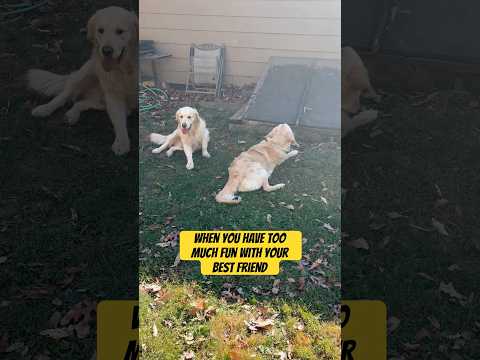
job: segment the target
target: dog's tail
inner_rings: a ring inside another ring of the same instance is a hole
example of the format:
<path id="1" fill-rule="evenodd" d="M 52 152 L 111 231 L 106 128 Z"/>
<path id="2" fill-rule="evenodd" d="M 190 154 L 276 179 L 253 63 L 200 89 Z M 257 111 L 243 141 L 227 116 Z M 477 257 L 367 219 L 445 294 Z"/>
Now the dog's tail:
<path id="1" fill-rule="evenodd" d="M 151 133 L 149 136 L 149 140 L 153 143 L 160 145 L 162 145 L 166 140 L 167 136 L 156 133 Z"/>
<path id="2" fill-rule="evenodd" d="M 43 70 L 33 69 L 29 70 L 26 76 L 27 83 L 29 88 L 37 92 L 47 96 L 54 96 L 58 94 L 63 91 L 68 75 L 62 75 L 56 74 Z"/>
<path id="3" fill-rule="evenodd" d="M 234 173 L 230 173 L 229 178 L 223 189 L 216 195 L 216 200 L 218 203 L 233 204 L 239 204 L 241 201 L 241 197 L 235 194 L 237 191 L 242 180 L 242 177 L 238 174 Z"/>

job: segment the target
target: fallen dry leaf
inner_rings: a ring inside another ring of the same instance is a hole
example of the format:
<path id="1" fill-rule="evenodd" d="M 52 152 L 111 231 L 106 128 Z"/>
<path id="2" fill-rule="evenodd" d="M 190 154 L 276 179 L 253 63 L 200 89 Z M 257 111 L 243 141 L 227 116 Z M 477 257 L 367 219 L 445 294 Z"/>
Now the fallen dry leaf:
<path id="1" fill-rule="evenodd" d="M 429 317 L 428 318 L 428 319 L 434 328 L 438 330 L 441 326 L 438 320 L 433 316 Z"/>
<path id="2" fill-rule="evenodd" d="M 358 249 L 362 249 L 369 250 L 369 245 L 367 241 L 363 238 L 359 238 L 357 239 L 346 242 L 347 245 Z"/>
<path id="3" fill-rule="evenodd" d="M 61 312 L 57 311 L 53 313 L 48 322 L 48 325 L 53 328 L 55 328 L 57 327 L 59 323 L 62 318 Z"/>
<path id="4" fill-rule="evenodd" d="M 73 327 L 72 328 L 78 338 L 85 338 L 90 332 L 90 323 L 96 320 L 96 304 L 94 301 L 86 300 L 74 305 L 66 314 L 60 321 L 60 325 L 64 327 L 68 325 Z"/>
<path id="5" fill-rule="evenodd" d="M 190 303 L 191 308 L 190 309 L 189 311 L 190 315 L 195 316 L 200 312 L 202 312 L 204 311 L 206 306 L 205 301 L 204 299 L 196 299 L 194 302 Z"/>
<path id="6" fill-rule="evenodd" d="M 459 265 L 455 264 L 452 264 L 452 265 L 448 267 L 449 272 L 450 271 L 454 271 L 459 270 L 461 269 Z"/>
<path id="7" fill-rule="evenodd" d="M 322 258 L 318 258 L 320 259 L 315 260 L 309 268 L 309 271 L 311 271 L 315 269 L 321 265 L 324 261 L 324 259 Z"/>
<path id="8" fill-rule="evenodd" d="M 155 323 L 153 323 L 152 334 L 154 337 L 158 337 L 158 329 Z"/>
<path id="9" fill-rule="evenodd" d="M 303 291 L 305 287 L 305 279 L 304 277 L 300 277 L 299 279 L 298 277 L 298 291 Z"/>
<path id="10" fill-rule="evenodd" d="M 258 318 L 254 320 L 244 321 L 245 324 L 249 330 L 253 332 L 262 331 L 269 329 L 274 324 L 274 320 L 276 317 L 275 315 L 274 317 L 267 319 Z"/>
<path id="11" fill-rule="evenodd" d="M 281 282 L 279 279 L 275 279 L 277 280 L 274 280 L 273 286 L 271 292 L 272 290 L 272 294 L 277 295 L 279 292 L 280 291 L 279 286 Z"/>
<path id="12" fill-rule="evenodd" d="M 190 360 L 195 359 L 195 355 L 193 351 L 189 350 L 191 351 L 187 351 L 182 354 L 181 360 Z"/>
<path id="13" fill-rule="evenodd" d="M 448 232 L 446 230 L 445 225 L 434 218 L 432 218 L 432 225 L 436 231 L 442 235 L 447 236 L 449 236 Z"/>
<path id="14" fill-rule="evenodd" d="M 392 333 L 393 332 L 397 329 L 400 324 L 401 321 L 397 318 L 393 316 L 392 316 L 387 319 L 387 327 L 388 333 Z"/>
<path id="15" fill-rule="evenodd" d="M 429 331 L 427 329 L 423 328 L 417 332 L 417 333 L 415 337 L 416 341 L 419 342 L 426 338 L 432 337 Z"/>
<path id="16" fill-rule="evenodd" d="M 58 340 L 71 336 L 73 333 L 73 328 L 71 327 L 67 327 L 69 328 L 63 327 L 65 328 L 61 328 L 47 329 L 40 332 L 40 335 L 49 337 L 53 339 Z"/>
<path id="17" fill-rule="evenodd" d="M 396 219 L 403 218 L 406 216 L 399 214 L 401 213 L 395 212 L 390 212 L 387 214 L 390 219 Z"/>
<path id="18" fill-rule="evenodd" d="M 336 229 L 332 227 L 329 223 L 324 223 L 323 226 L 325 229 L 333 233 L 336 233 L 337 231 Z"/>
<path id="19" fill-rule="evenodd" d="M 440 284 L 439 291 L 447 294 L 454 298 L 458 299 L 459 300 L 464 300 L 465 298 L 466 297 L 462 295 L 456 291 L 452 283 L 444 284 L 446 283 L 442 282 Z"/>
<path id="20" fill-rule="evenodd" d="M 426 279 L 431 281 L 436 282 L 436 280 L 434 278 L 427 274 L 422 272 L 418 272 L 420 273 L 416 273 L 420 276 Z"/>
<path id="21" fill-rule="evenodd" d="M 15 352 L 19 352 L 19 351 L 24 349 L 25 347 L 24 343 L 22 342 L 16 342 L 12 344 L 4 351 L 7 353 Z"/>
<path id="22" fill-rule="evenodd" d="M 180 259 L 180 253 L 178 253 L 172 266 L 170 267 L 177 267 L 181 260 Z"/>

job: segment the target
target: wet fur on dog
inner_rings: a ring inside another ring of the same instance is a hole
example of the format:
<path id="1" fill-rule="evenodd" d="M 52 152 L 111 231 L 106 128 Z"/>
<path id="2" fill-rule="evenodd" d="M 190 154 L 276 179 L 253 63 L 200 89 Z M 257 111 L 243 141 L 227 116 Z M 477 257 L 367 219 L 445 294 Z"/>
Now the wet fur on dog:
<path id="1" fill-rule="evenodd" d="M 130 141 L 127 129 L 127 116 L 138 107 L 138 19 L 135 14 L 120 7 L 109 7 L 98 11 L 89 19 L 87 26 L 87 36 L 93 47 L 90 59 L 78 70 L 68 75 L 59 75 L 44 70 L 32 69 L 26 74 L 28 86 L 39 93 L 53 98 L 50 102 L 36 107 L 32 110 L 32 115 L 38 117 L 47 117 L 66 103 L 72 101 L 73 105 L 66 114 L 67 123 L 73 124 L 77 122 L 82 112 L 89 109 L 106 110 L 113 125 L 115 138 L 112 149 L 115 154 L 122 155 L 130 151 Z"/>
<path id="2" fill-rule="evenodd" d="M 176 111 L 176 116 L 177 127 L 175 131 L 168 135 L 163 135 L 155 133 L 150 134 L 150 141 L 161 146 L 152 150 L 152 153 L 157 154 L 167 149 L 166 153 L 169 158 L 175 150 L 183 150 L 187 160 L 186 168 L 190 170 L 194 168 L 193 155 L 194 152 L 201 149 L 203 157 L 210 158 L 208 151 L 208 144 L 210 139 L 209 132 L 204 121 L 200 116 L 196 109 L 189 107 L 183 107 Z"/>
<path id="3" fill-rule="evenodd" d="M 286 185 L 282 183 L 274 185 L 269 185 L 269 178 L 276 167 L 288 159 L 293 157 L 299 154 L 297 150 L 290 151 L 291 145 L 298 145 L 295 139 L 293 132 L 288 124 L 281 124 L 272 129 L 260 143 L 253 146 L 235 158 L 228 169 L 229 177 L 227 182 L 223 189 L 216 196 L 216 201 L 220 203 L 237 204 L 241 202 L 241 198 L 235 193 L 240 192 L 254 191 L 262 188 L 268 192 L 274 191 L 282 188 Z"/>

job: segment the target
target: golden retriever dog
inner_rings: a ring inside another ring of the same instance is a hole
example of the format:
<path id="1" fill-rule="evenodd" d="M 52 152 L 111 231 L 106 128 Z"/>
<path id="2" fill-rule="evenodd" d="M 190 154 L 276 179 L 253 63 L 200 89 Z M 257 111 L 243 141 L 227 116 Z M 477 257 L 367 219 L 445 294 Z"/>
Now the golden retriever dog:
<path id="1" fill-rule="evenodd" d="M 68 75 L 58 75 L 43 70 L 33 69 L 27 73 L 27 80 L 30 88 L 47 96 L 54 97 L 51 101 L 33 109 L 32 115 L 38 117 L 47 117 L 67 102 L 72 101 L 73 105 L 66 114 L 67 121 L 71 124 L 78 122 L 81 112 L 89 109 L 106 110 L 113 125 L 115 138 L 112 149 L 115 154 L 122 155 L 130 151 L 130 141 L 127 129 L 127 119 L 130 113 L 138 107 L 138 18 L 134 13 L 119 7 L 107 7 L 96 12 L 89 20 L 87 26 L 87 37 L 94 46 L 89 60 L 78 70 Z"/>
<path id="2" fill-rule="evenodd" d="M 282 188 L 286 185 L 282 183 L 274 185 L 269 185 L 269 178 L 276 167 L 288 159 L 297 155 L 297 150 L 290 151 L 291 144 L 298 146 L 293 132 L 288 124 L 282 124 L 273 128 L 260 143 L 253 146 L 235 158 L 228 169 L 229 175 L 228 181 L 224 187 L 216 196 L 216 201 L 220 203 L 235 204 L 240 203 L 241 198 L 235 194 L 237 191 L 244 192 L 254 191 L 261 188 L 268 192 L 274 191 Z"/>
<path id="3" fill-rule="evenodd" d="M 378 114 L 375 110 L 371 110 L 360 112 L 361 108 L 360 99 L 362 95 L 372 98 L 378 101 L 379 98 L 372 86 L 370 82 L 368 72 L 363 62 L 360 57 L 353 48 L 349 47 L 342 48 L 341 57 L 342 66 L 341 70 L 342 122 L 342 137 L 346 135 L 358 127 L 375 120 Z"/>
<path id="4" fill-rule="evenodd" d="M 210 158 L 208 151 L 208 144 L 210 139 L 208 130 L 206 126 L 206 122 L 202 119 L 196 109 L 189 107 L 181 107 L 176 113 L 176 117 L 177 127 L 175 131 L 168 135 L 163 135 L 154 133 L 150 134 L 150 141 L 161 146 L 152 150 L 152 153 L 157 154 L 168 148 L 166 154 L 169 158 L 175 150 L 183 150 L 187 160 L 186 169 L 191 170 L 194 166 L 192 154 L 201 148 L 203 157 Z"/>

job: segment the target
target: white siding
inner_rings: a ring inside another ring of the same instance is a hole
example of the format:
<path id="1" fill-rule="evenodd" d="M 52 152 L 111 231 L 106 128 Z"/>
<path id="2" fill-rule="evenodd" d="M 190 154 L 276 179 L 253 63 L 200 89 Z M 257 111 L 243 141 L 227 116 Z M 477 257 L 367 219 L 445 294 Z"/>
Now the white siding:
<path id="1" fill-rule="evenodd" d="M 238 84 L 255 83 L 262 72 L 270 56 L 309 57 L 340 59 L 340 0 L 140 0 L 140 39 L 151 40 L 173 57 L 161 60 L 157 63 L 159 75 L 163 81 L 177 83 L 184 83 L 188 67 L 188 49 L 192 43 L 213 43 L 224 44 L 226 49 L 225 70 L 225 82 Z"/>

